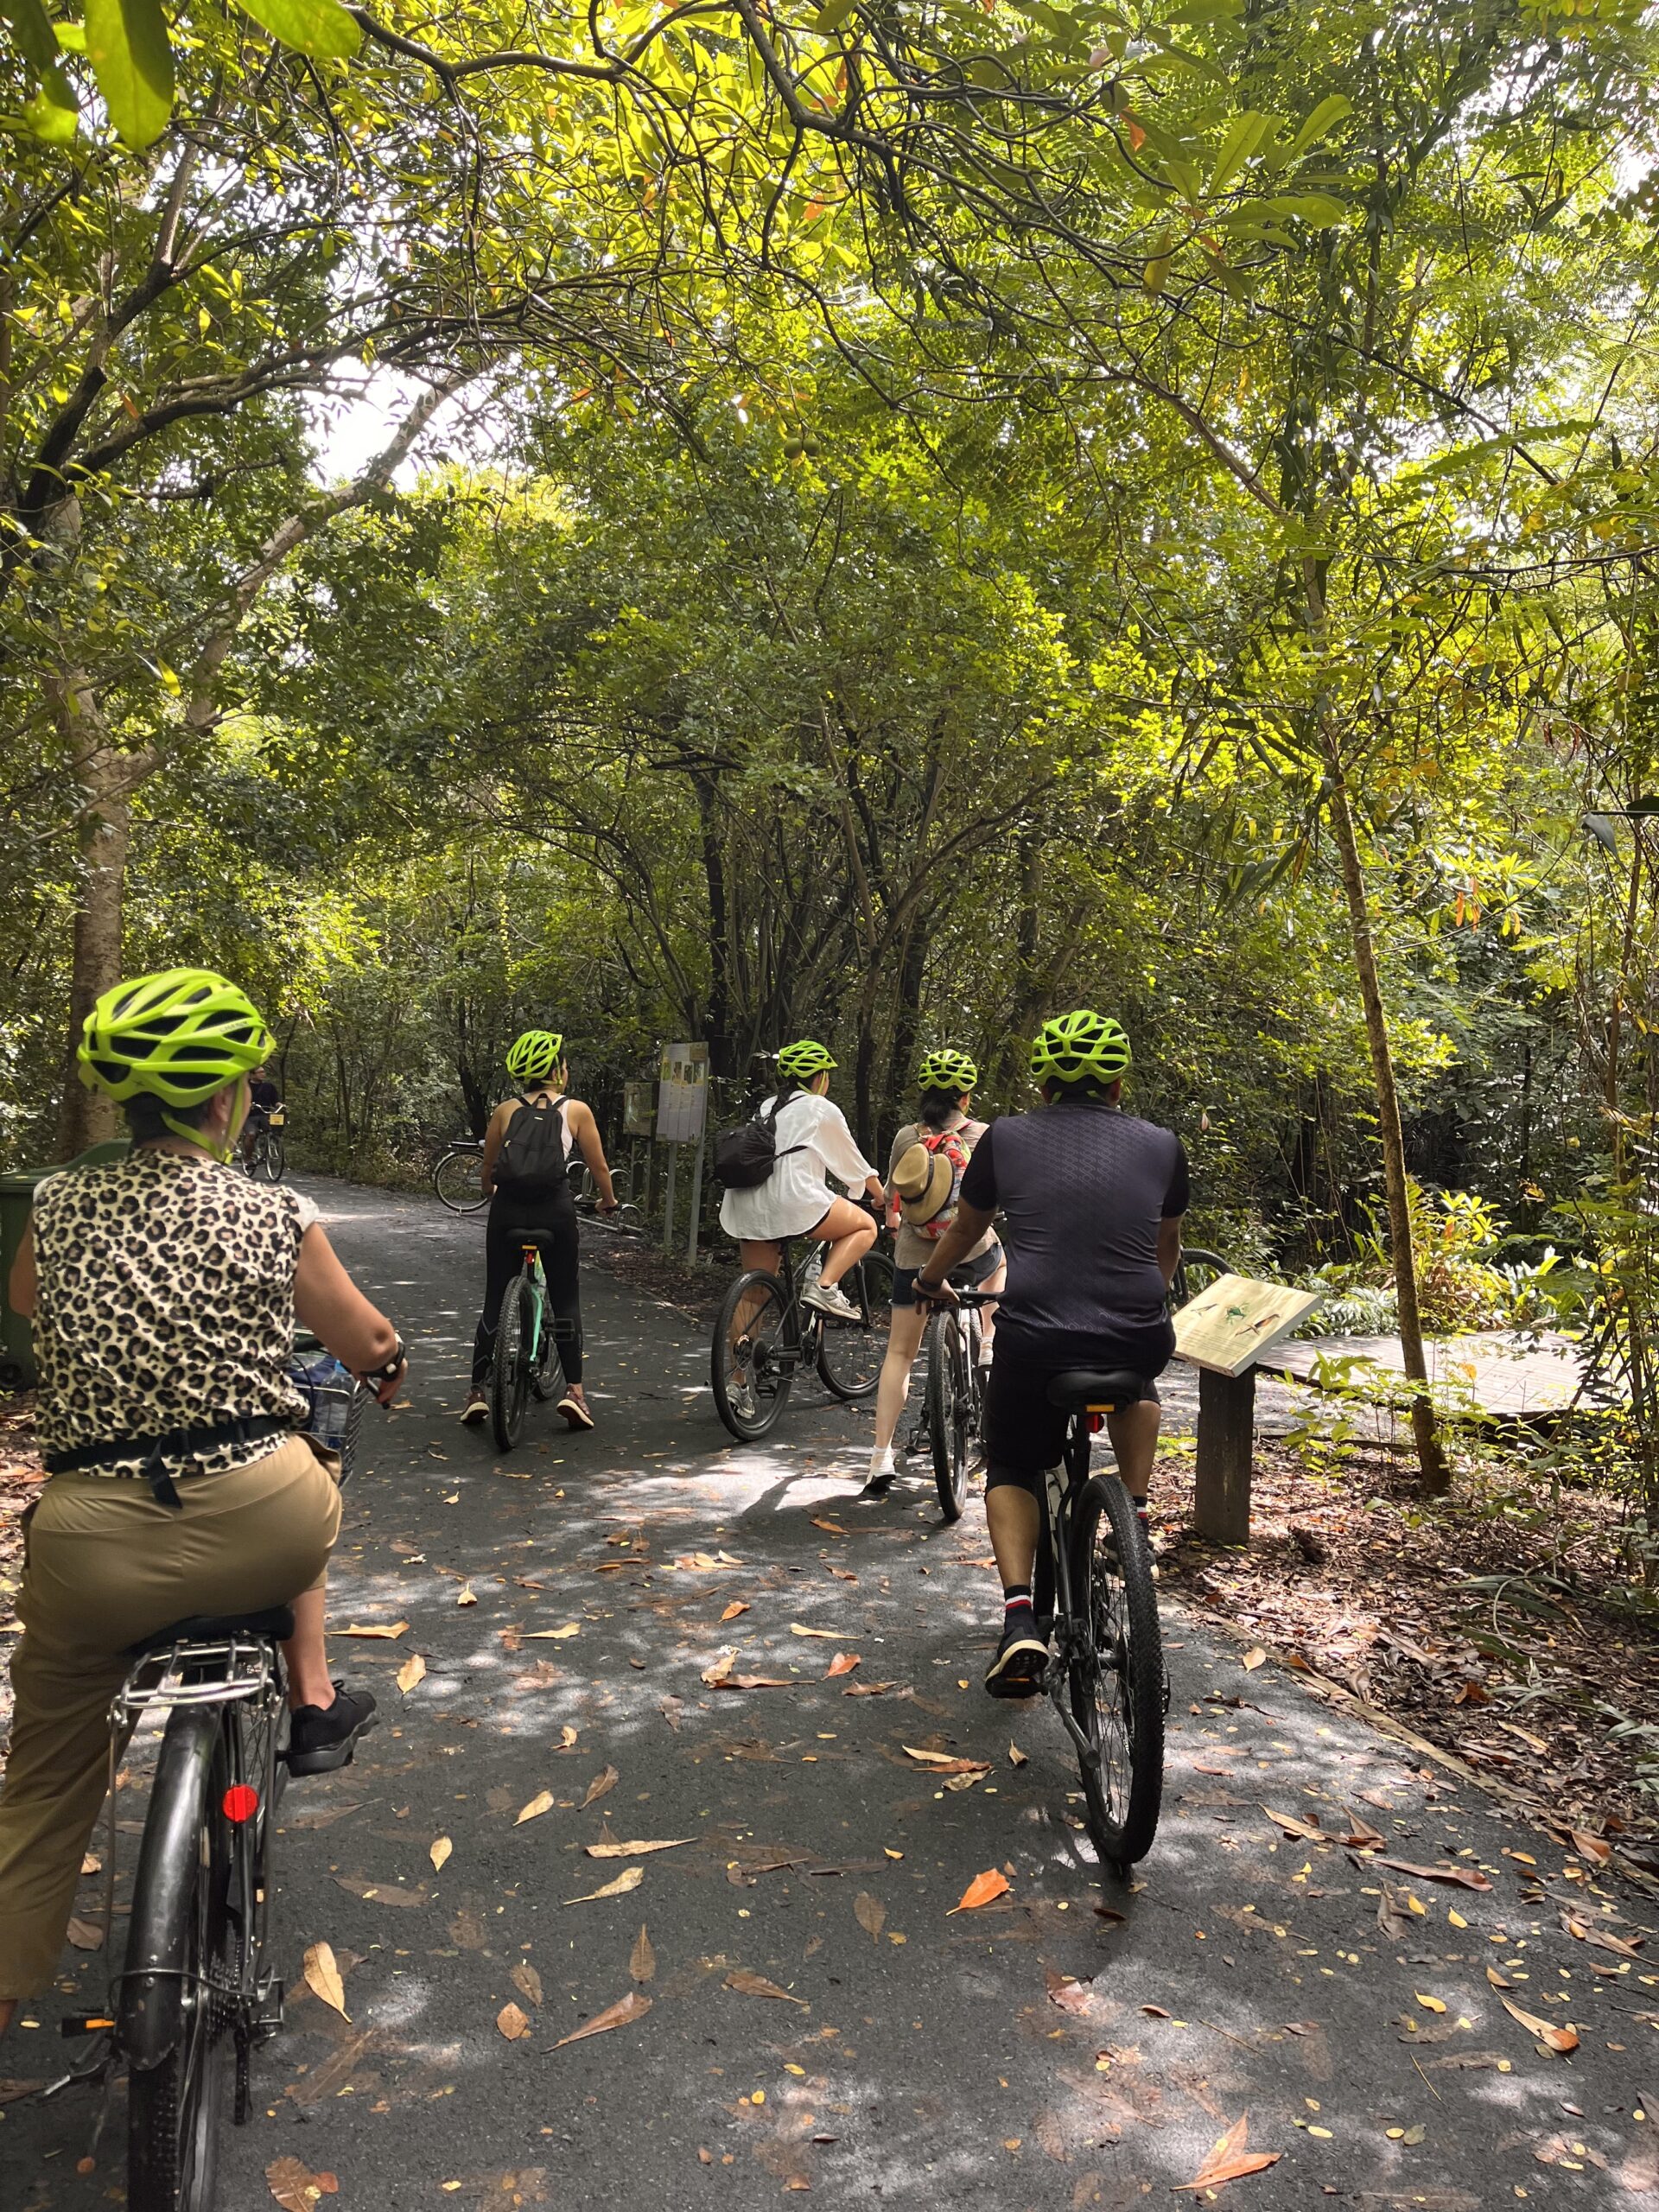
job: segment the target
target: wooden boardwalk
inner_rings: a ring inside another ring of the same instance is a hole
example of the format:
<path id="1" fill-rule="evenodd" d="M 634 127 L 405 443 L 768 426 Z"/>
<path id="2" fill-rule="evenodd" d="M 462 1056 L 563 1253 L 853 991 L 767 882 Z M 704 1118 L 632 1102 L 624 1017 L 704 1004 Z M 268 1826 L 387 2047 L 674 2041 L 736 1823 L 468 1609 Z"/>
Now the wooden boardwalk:
<path id="1" fill-rule="evenodd" d="M 1453 1389 L 1465 1389 L 1483 1413 L 1499 1420 L 1543 1418 L 1567 1408 L 1580 1390 L 1581 1374 L 1576 1343 L 1560 1335 L 1521 1336 L 1507 1332 L 1483 1332 L 1452 1338 L 1428 1340 L 1426 1348 L 1431 1380 Z M 1262 1357 L 1261 1368 L 1319 1388 L 1318 1366 L 1321 1360 L 1358 1360 L 1396 1376 L 1405 1371 L 1397 1337 L 1338 1336 L 1281 1343 Z M 1363 1370 L 1350 1378 L 1363 1390 Z"/>

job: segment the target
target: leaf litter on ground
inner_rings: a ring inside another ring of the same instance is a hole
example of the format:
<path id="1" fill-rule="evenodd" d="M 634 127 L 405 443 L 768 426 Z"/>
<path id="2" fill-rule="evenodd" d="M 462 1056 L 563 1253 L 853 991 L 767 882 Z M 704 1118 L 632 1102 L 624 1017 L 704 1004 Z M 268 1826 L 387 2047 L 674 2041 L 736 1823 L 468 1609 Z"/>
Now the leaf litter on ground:
<path id="1" fill-rule="evenodd" d="M 637 2020 L 651 2009 L 653 1999 L 636 1989 L 596 2015 L 571 2033 L 559 2039 L 550 2048 L 556 2050 L 593 2036 L 609 2031 Z"/>
<path id="2" fill-rule="evenodd" d="M 1267 2169 L 1277 2163 L 1282 2153 L 1248 2151 L 1248 2113 L 1230 2126 L 1212 2148 L 1192 2181 L 1175 2185 L 1178 2190 L 1198 2191 L 1205 2190 Z"/>
<path id="3" fill-rule="evenodd" d="M 345 2006 L 343 1980 L 332 1946 L 326 1942 L 319 1942 L 308 1948 L 304 1954 L 302 1972 L 305 1983 L 321 2000 L 345 2019 L 350 2020 Z"/>

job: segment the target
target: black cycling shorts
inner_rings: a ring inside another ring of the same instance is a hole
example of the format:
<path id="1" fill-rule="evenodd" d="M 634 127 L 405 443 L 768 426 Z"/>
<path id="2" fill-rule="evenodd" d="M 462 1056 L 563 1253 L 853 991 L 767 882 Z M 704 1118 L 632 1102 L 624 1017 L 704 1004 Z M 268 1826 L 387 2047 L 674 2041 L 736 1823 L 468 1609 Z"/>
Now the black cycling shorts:
<path id="1" fill-rule="evenodd" d="M 1000 1243 L 995 1243 L 977 1259 L 969 1259 L 952 1272 L 949 1281 L 958 1288 L 977 1288 L 1004 1263 L 1006 1256 Z M 894 1310 L 913 1308 L 917 1303 L 913 1287 L 921 1268 L 896 1268 L 894 1273 L 891 1305 Z"/>
<path id="2" fill-rule="evenodd" d="M 1014 1485 L 1040 1496 L 1045 1471 L 1062 1464 L 1070 1413 L 1048 1402 L 1047 1387 L 1056 1366 L 1008 1354 L 999 1333 L 988 1382 L 983 1421 L 988 1471 L 985 1486 Z M 1090 1360 L 1068 1362 L 1066 1365 L 1126 1369 L 1142 1376 L 1139 1402 L 1160 1402 L 1154 1377 L 1167 1364 L 1173 1350 L 1173 1329 L 1166 1324 L 1113 1343 L 1103 1340 Z"/>

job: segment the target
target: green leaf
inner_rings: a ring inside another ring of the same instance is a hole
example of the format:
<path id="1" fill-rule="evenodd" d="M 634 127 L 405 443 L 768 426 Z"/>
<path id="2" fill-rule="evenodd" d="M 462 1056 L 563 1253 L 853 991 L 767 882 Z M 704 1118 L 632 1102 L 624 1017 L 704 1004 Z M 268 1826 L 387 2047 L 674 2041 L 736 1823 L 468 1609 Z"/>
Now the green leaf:
<path id="1" fill-rule="evenodd" d="M 1332 94 L 1319 102 L 1305 120 L 1291 142 L 1287 152 L 1289 158 L 1294 159 L 1329 133 L 1333 125 L 1352 111 L 1352 103 L 1344 96 Z"/>
<path id="2" fill-rule="evenodd" d="M 42 81 L 48 105 L 75 113 L 74 95 L 59 65 L 59 47 L 54 29 L 41 0 L 0 0 L 0 18 L 10 24 L 17 47 L 36 76 Z M 41 136 L 50 135 L 37 130 L 31 112 L 39 103 L 29 102 L 29 128 Z"/>
<path id="3" fill-rule="evenodd" d="M 348 59 L 358 51 L 361 35 L 357 22 L 337 0 L 237 0 L 243 10 L 286 46 L 313 57 L 321 59 Z"/>
<path id="4" fill-rule="evenodd" d="M 85 11 L 88 54 L 112 123 L 123 139 L 136 149 L 149 145 L 161 135 L 171 113 L 175 84 L 172 56 L 160 0 L 86 0 Z"/>
<path id="5" fill-rule="evenodd" d="M 77 135 L 79 114 L 74 105 L 61 105 L 46 91 L 34 95 L 24 105 L 22 118 L 30 135 L 49 144 L 64 145 L 72 143 Z"/>
<path id="6" fill-rule="evenodd" d="M 816 35 L 828 35 L 835 31 L 854 11 L 858 0 L 827 0 L 827 3 L 808 27 Z"/>
<path id="7" fill-rule="evenodd" d="M 1258 111 L 1249 111 L 1236 118 L 1217 157 L 1209 189 L 1211 194 L 1220 194 L 1245 166 L 1273 124 L 1273 118 Z"/>
<path id="8" fill-rule="evenodd" d="M 1313 227 L 1329 227 L 1342 220 L 1349 211 L 1344 202 L 1327 194 L 1311 193 L 1300 194 L 1279 194 L 1263 201 L 1262 206 L 1273 212 L 1298 218 Z"/>

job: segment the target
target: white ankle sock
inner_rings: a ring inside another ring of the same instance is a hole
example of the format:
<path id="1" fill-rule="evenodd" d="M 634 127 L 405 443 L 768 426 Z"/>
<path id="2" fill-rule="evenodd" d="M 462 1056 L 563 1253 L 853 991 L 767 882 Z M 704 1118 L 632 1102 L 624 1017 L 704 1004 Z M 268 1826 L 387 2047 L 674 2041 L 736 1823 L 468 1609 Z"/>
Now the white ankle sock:
<path id="1" fill-rule="evenodd" d="M 892 1475 L 894 1471 L 894 1459 L 891 1446 L 884 1449 L 873 1450 L 868 1472 L 871 1478 L 881 1475 Z"/>

